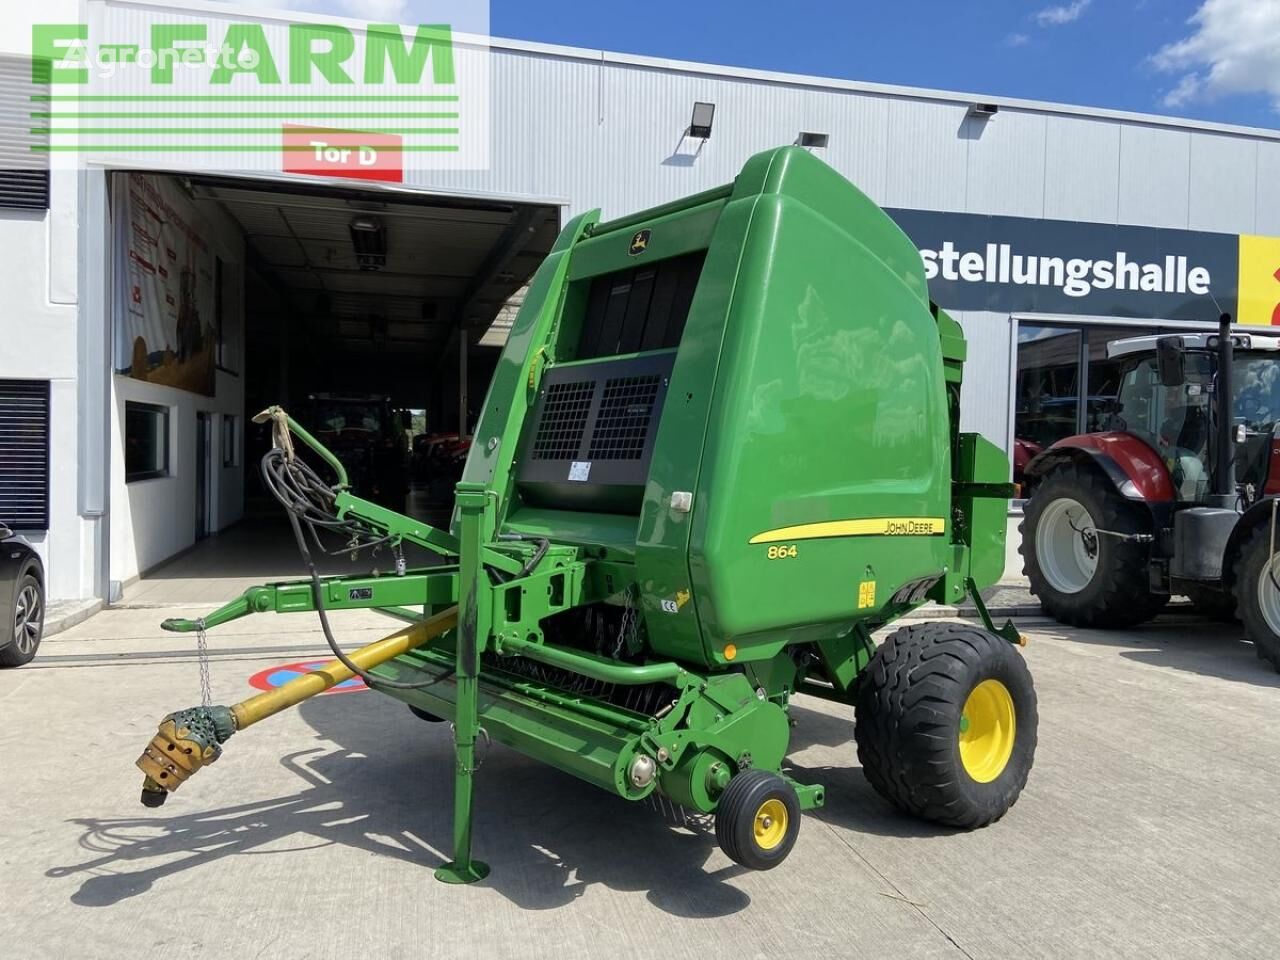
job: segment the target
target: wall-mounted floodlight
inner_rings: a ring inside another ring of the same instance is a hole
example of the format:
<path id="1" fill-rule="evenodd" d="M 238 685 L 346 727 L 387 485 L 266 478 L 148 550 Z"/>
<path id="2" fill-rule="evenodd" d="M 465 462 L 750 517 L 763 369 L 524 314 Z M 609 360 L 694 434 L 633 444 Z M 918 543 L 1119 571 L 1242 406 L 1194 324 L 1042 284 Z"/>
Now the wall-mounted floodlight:
<path id="1" fill-rule="evenodd" d="M 351 221 L 349 227 L 359 268 L 363 271 L 376 271 L 385 266 L 387 253 L 387 238 L 385 229 L 380 219 L 368 216 L 360 216 Z"/>
<path id="2" fill-rule="evenodd" d="M 713 121 L 716 107 L 714 103 L 706 102 L 695 102 L 693 109 L 692 118 L 689 129 L 689 136 L 707 141 L 711 136 Z"/>
<path id="3" fill-rule="evenodd" d="M 829 141 L 829 135 L 824 133 L 808 132 L 800 132 L 796 142 L 798 146 L 808 149 L 824 149 L 828 147 Z"/>
<path id="4" fill-rule="evenodd" d="M 989 119 L 995 116 L 999 110 L 999 105 L 992 103 L 975 103 L 970 105 L 967 116 L 979 119 Z"/>

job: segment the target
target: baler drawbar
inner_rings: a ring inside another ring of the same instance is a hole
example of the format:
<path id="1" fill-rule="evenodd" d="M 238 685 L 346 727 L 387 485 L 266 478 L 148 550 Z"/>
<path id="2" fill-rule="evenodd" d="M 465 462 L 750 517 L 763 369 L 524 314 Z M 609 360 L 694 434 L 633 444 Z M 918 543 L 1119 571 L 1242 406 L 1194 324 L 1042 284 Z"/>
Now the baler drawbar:
<path id="1" fill-rule="evenodd" d="M 451 720 L 455 744 L 453 861 L 436 870 L 449 883 L 481 879 L 489 867 L 472 857 L 471 823 L 477 740 L 498 742 L 631 801 L 653 795 L 713 817 L 721 850 L 741 865 L 764 870 L 782 863 L 795 844 L 802 811 L 823 805 L 824 786 L 796 781 L 785 768 L 795 695 L 806 694 L 854 707 L 859 760 L 876 791 L 907 812 L 957 827 L 982 827 L 1003 815 L 1026 785 L 1036 741 L 1036 696 L 1012 624 L 996 630 L 976 593 L 1002 574 L 1010 463 L 1001 450 L 958 427 L 965 342 L 959 324 L 929 302 L 919 252 L 874 203 L 804 149 L 782 148 L 753 157 L 731 185 L 609 223 L 590 212 L 571 220 L 535 276 L 492 380 L 447 531 L 353 495 L 339 459 L 277 407 L 255 419 L 272 422 L 273 448 L 262 461 L 263 479 L 286 509 L 311 577 L 255 587 L 201 620 L 165 620 L 168 631 L 202 631 L 256 612 L 315 612 L 336 659 L 325 667 L 230 707 L 203 705 L 168 715 L 140 759 L 144 803 L 155 806 L 219 754 L 230 735 L 355 675 L 428 720 Z M 439 556 L 440 565 L 360 577 L 319 577 L 310 555 L 333 535 L 349 550 L 414 544 Z M 409 622 L 401 631 L 349 654 L 340 649 L 327 613 L 372 608 Z M 896 630 L 877 648 L 871 633 L 926 602 L 953 603 L 972 594 L 985 625 L 924 621 Z"/>

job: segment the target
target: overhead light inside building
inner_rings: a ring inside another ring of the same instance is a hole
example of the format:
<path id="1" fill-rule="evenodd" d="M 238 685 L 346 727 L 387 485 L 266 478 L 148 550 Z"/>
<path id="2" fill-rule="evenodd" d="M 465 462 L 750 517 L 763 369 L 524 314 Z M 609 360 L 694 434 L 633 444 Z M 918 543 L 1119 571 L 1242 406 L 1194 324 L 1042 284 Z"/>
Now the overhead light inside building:
<path id="1" fill-rule="evenodd" d="M 829 141 L 829 135 L 824 133 L 806 132 L 801 132 L 796 142 L 800 146 L 807 149 L 823 149 L 827 148 Z"/>
<path id="2" fill-rule="evenodd" d="M 377 271 L 386 266 L 387 242 L 385 227 L 380 219 L 368 216 L 360 216 L 350 222 L 350 231 L 358 265 L 362 271 Z"/>
<path id="3" fill-rule="evenodd" d="M 707 141 L 711 135 L 715 111 L 716 107 L 714 103 L 706 102 L 695 102 L 693 109 L 692 118 L 689 129 L 689 136 Z"/>
<path id="4" fill-rule="evenodd" d="M 999 110 L 999 105 L 992 103 L 975 103 L 970 105 L 967 116 L 979 119 L 989 119 L 995 116 Z"/>

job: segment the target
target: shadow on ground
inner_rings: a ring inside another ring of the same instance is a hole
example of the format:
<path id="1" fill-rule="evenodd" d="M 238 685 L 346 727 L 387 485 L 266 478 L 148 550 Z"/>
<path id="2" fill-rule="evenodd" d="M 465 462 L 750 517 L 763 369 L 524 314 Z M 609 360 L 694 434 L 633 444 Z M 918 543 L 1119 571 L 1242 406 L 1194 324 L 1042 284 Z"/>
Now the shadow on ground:
<path id="1" fill-rule="evenodd" d="M 1280 675 L 1267 663 L 1257 657 L 1254 645 L 1245 638 L 1242 626 L 1237 623 L 1225 624 L 1200 618 L 1190 614 L 1163 616 L 1133 629 L 1099 630 L 1050 627 L 1046 629 L 1068 642 L 1122 649 L 1120 656 L 1129 660 L 1262 687 L 1280 687 Z"/>
<path id="2" fill-rule="evenodd" d="M 323 744 L 289 754 L 280 761 L 304 784 L 297 792 L 259 801 L 182 813 L 200 801 L 200 790 L 216 790 L 220 768 L 235 763 L 236 741 L 228 743 L 228 756 L 158 810 L 120 819 L 83 818 L 72 821 L 84 830 L 78 844 L 91 855 L 82 862 L 47 870 L 49 877 L 84 876 L 70 900 L 85 907 L 107 906 L 144 894 L 167 877 L 187 870 L 214 867 L 222 858 L 249 855 L 284 855 L 330 845 L 343 845 L 419 865 L 425 878 L 451 853 L 452 749 L 448 726 L 422 723 L 389 699 L 363 694 L 315 698 L 299 708 Z M 710 871 L 704 866 L 716 840 L 704 821 L 677 826 L 642 805 L 630 803 L 496 745 L 478 775 L 475 852 L 493 868 L 484 884 L 526 910 L 552 909 L 571 903 L 595 883 L 626 891 L 645 891 L 650 903 L 671 914 L 691 918 L 729 916 L 749 906 L 750 897 L 730 882 L 742 872 L 736 865 Z"/>

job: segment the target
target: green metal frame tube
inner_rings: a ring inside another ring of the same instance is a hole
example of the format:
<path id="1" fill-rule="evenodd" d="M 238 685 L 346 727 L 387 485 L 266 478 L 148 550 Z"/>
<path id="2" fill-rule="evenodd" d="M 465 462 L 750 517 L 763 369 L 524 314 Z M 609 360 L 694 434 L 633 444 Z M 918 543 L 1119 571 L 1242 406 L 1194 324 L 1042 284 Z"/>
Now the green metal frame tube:
<path id="1" fill-rule="evenodd" d="M 640 665 L 625 664 L 541 643 L 515 638 L 509 638 L 502 641 L 495 651 L 502 655 L 518 655 L 580 674 L 592 679 L 620 685 L 641 685 L 658 682 L 667 682 L 683 687 L 693 676 L 675 662 L 663 662 Z"/>

